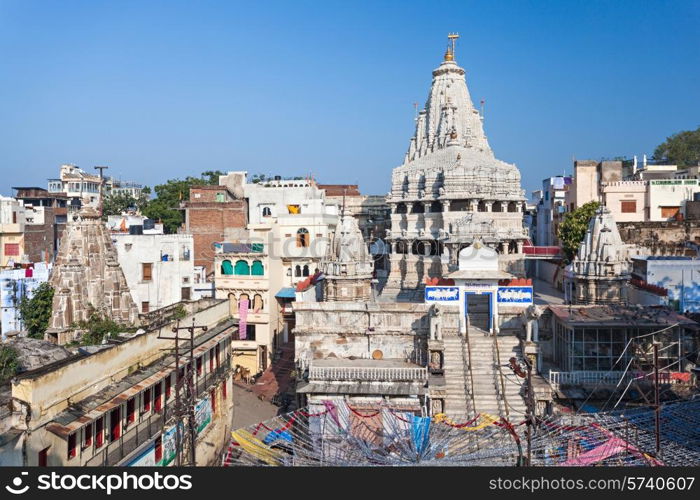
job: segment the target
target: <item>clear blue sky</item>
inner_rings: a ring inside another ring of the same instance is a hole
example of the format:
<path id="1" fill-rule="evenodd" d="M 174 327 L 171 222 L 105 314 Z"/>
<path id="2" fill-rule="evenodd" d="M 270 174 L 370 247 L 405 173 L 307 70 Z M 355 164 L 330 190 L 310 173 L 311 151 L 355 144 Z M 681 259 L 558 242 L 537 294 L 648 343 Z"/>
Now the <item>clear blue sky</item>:
<path id="1" fill-rule="evenodd" d="M 320 182 L 359 183 L 363 193 L 384 194 L 389 190 L 391 169 L 401 163 L 413 129 L 413 102 L 425 103 L 433 69 L 440 63 L 449 30 L 461 33 L 456 59 L 465 69 L 474 102 L 486 99 L 486 131 L 497 157 L 519 165 L 527 192 L 538 187 L 544 177 L 571 171 L 571 158 L 594 158 L 648 153 L 670 133 L 700 126 L 700 1 L 421 1 L 264 1 L 60 1 L 0 0 L 0 193 L 9 195 L 11 185 L 46 185 L 46 178 L 55 176 L 61 163 L 74 163 L 90 171 L 94 165 L 110 165 L 109 174 L 150 185 L 210 169 L 246 170 L 250 173 L 302 175 L 312 172 Z"/>

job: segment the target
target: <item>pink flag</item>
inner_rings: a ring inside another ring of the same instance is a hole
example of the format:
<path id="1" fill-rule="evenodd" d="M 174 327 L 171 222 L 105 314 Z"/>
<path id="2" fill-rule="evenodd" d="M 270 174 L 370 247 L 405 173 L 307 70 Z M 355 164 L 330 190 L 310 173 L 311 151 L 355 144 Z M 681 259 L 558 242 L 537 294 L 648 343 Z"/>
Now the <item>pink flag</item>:
<path id="1" fill-rule="evenodd" d="M 240 299 L 239 302 L 239 340 L 247 340 L 247 320 L 248 306 L 249 302 L 248 299 Z"/>

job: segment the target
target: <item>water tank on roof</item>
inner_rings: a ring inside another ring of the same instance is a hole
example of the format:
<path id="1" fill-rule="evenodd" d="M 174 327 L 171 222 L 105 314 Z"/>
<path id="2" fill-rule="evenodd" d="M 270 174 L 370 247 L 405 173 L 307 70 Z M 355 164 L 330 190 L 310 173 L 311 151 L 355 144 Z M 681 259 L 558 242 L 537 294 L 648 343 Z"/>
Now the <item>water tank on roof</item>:
<path id="1" fill-rule="evenodd" d="M 132 235 L 142 235 L 143 233 L 144 226 L 142 225 L 133 225 L 129 226 L 129 234 Z"/>

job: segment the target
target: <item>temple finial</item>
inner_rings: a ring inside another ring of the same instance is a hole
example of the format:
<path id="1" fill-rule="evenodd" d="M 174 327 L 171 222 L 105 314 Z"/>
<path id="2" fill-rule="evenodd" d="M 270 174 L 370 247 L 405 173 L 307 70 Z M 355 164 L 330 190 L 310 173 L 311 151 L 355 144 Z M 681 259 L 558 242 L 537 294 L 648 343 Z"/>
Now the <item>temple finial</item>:
<path id="1" fill-rule="evenodd" d="M 445 54 L 444 59 L 446 61 L 454 61 L 455 57 L 455 47 L 456 41 L 459 37 L 459 33 L 448 33 L 448 47 Z"/>

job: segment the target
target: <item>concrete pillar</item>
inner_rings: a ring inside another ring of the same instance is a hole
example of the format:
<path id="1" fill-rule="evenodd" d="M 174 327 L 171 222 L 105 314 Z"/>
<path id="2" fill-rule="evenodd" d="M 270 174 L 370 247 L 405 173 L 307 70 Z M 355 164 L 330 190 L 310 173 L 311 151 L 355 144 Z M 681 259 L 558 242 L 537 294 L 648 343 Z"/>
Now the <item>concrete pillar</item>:
<path id="1" fill-rule="evenodd" d="M 539 323 L 537 318 L 534 318 L 532 322 L 532 338 L 534 342 L 538 342 L 539 340 Z"/>
<path id="2" fill-rule="evenodd" d="M 508 253 L 508 243 L 506 242 L 500 242 L 501 249 L 501 253 L 504 254 L 504 255 Z"/>
<path id="3" fill-rule="evenodd" d="M 488 212 L 492 212 L 493 203 L 495 203 L 492 201 L 486 201 L 484 202 L 485 206 L 485 211 Z"/>
<path id="4" fill-rule="evenodd" d="M 522 254 L 523 252 L 523 243 L 522 241 L 518 241 L 516 242 L 517 248 L 517 252 L 518 254 Z"/>
<path id="5" fill-rule="evenodd" d="M 528 342 L 528 343 L 532 341 L 532 320 L 528 319 L 527 319 L 525 323 L 526 337 L 526 342 Z"/>
<path id="6" fill-rule="evenodd" d="M 469 200 L 468 203 L 469 211 L 474 212 L 478 211 L 478 201 L 476 200 Z"/>
<path id="7" fill-rule="evenodd" d="M 432 202 L 428 201 L 424 202 L 423 201 L 424 207 L 424 213 L 430 213 L 431 211 Z"/>

